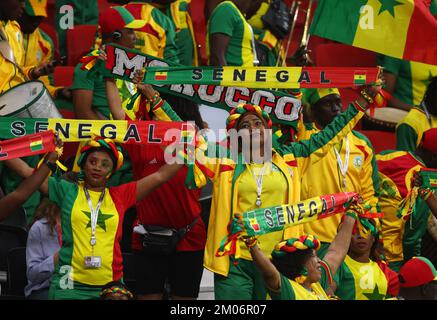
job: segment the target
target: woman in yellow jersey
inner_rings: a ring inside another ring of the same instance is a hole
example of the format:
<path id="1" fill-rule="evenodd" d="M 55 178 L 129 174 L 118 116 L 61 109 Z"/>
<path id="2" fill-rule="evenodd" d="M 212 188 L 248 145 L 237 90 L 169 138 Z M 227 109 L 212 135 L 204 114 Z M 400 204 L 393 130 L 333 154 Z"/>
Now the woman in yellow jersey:
<path id="1" fill-rule="evenodd" d="M 354 228 L 348 253 L 339 269 L 335 278 L 336 286 L 335 295 L 342 300 L 384 300 L 387 298 L 399 296 L 399 281 L 396 272 L 390 269 L 385 261 L 381 260 L 377 253 L 379 243 L 379 233 L 374 220 L 369 220 L 371 223 L 363 227 L 369 230 L 367 234 L 363 236 Z"/>
<path id="2" fill-rule="evenodd" d="M 340 115 L 324 130 L 305 141 L 290 144 L 289 146 L 279 145 L 272 147 L 268 145 L 271 141 L 271 121 L 267 113 L 258 106 L 243 104 L 232 110 L 227 122 L 230 145 L 227 149 L 214 155 L 207 146 L 200 143 L 196 149 L 196 156 L 194 164 L 190 164 L 187 180 L 190 188 L 203 187 L 209 178 L 213 183 L 213 195 L 204 260 L 204 266 L 215 274 L 215 299 L 237 299 L 250 300 L 265 299 L 267 292 L 259 272 L 252 263 L 251 255 L 242 241 L 238 241 L 235 254 L 237 259 L 216 255 L 222 241 L 228 233 L 227 226 L 236 214 L 259 208 L 298 202 L 300 198 L 300 180 L 308 165 L 321 159 L 333 145 L 342 139 L 355 125 L 362 115 L 362 104 L 366 107 L 371 103 L 360 97 L 359 103 L 351 104 L 345 113 Z M 303 233 L 302 226 L 298 226 L 260 236 L 260 248 L 268 257 L 276 244 L 285 238 L 297 237 Z M 372 92 L 368 87 L 367 92 Z"/>
<path id="3" fill-rule="evenodd" d="M 320 260 L 315 252 L 320 248 L 320 241 L 315 237 L 311 235 L 307 235 L 288 239 L 277 244 L 271 255 L 271 260 L 262 252 L 257 243 L 257 239 L 253 237 L 249 238 L 245 238 L 246 245 L 249 249 L 254 262 L 261 273 L 266 286 L 272 299 L 277 300 L 330 300 L 326 292 L 332 282 L 332 278 L 343 261 L 348 249 L 351 237 L 350 237 L 356 217 L 355 213 L 346 213 L 345 218 L 336 237 L 330 246 L 324 260 Z"/>
<path id="4" fill-rule="evenodd" d="M 122 224 L 125 211 L 176 174 L 183 165 L 175 164 L 162 166 L 158 171 L 135 181 L 114 187 L 107 187 L 108 178 L 123 165 L 123 157 L 118 148 L 112 140 L 97 137 L 89 141 L 80 151 L 81 155 L 77 163 L 81 169 L 78 182 L 74 183 L 51 177 L 42 186 L 41 190 L 49 196 L 50 200 L 57 204 L 61 210 L 62 245 L 59 254 L 59 259 L 53 275 L 49 292 L 49 299 L 98 299 L 103 286 L 112 281 L 123 281 L 123 268 L 120 241 L 122 234 Z"/>

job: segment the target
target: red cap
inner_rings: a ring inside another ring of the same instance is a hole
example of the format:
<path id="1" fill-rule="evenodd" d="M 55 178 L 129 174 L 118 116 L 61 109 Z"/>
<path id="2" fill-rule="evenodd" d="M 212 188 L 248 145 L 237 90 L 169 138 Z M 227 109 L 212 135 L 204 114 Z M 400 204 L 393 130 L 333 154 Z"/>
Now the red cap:
<path id="1" fill-rule="evenodd" d="M 422 138 L 421 142 L 420 147 L 434 153 L 437 153 L 437 128 L 433 128 L 424 132 Z"/>
<path id="2" fill-rule="evenodd" d="M 115 6 L 107 9 L 99 15 L 99 25 L 101 29 L 102 34 L 111 34 L 117 30 L 120 30 L 124 28 L 134 29 L 138 29 L 143 27 L 147 22 L 143 20 L 136 20 L 130 12 L 126 8 L 119 6 Z"/>
<path id="3" fill-rule="evenodd" d="M 414 257 L 408 261 L 400 268 L 399 275 L 401 287 L 415 287 L 423 285 L 433 281 L 437 281 L 437 272 L 434 266 L 427 258 L 421 257 Z"/>

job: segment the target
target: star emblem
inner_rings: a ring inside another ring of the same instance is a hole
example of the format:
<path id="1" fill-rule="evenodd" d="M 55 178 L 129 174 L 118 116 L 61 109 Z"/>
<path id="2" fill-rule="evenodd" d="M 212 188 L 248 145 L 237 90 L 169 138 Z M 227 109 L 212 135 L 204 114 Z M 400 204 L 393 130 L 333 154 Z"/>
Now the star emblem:
<path id="1" fill-rule="evenodd" d="M 374 289 L 373 292 L 364 293 L 362 294 L 368 298 L 368 300 L 383 300 L 385 298 L 385 294 L 381 294 L 379 291 L 377 284 L 376 284 Z"/>
<path id="2" fill-rule="evenodd" d="M 113 215 L 109 215 L 102 213 L 99 209 L 99 212 L 97 222 L 97 226 L 98 226 L 104 230 L 106 233 L 106 223 L 104 222 L 114 216 Z M 86 228 L 91 228 L 91 213 L 87 211 L 81 211 L 88 217 L 89 221 L 87 225 L 86 224 Z"/>
<path id="3" fill-rule="evenodd" d="M 380 15 L 384 12 L 387 11 L 391 14 L 393 18 L 395 17 L 394 8 L 394 7 L 399 5 L 403 5 L 403 3 L 395 0 L 377 0 L 381 3 L 381 7 L 379 11 L 378 15 Z"/>

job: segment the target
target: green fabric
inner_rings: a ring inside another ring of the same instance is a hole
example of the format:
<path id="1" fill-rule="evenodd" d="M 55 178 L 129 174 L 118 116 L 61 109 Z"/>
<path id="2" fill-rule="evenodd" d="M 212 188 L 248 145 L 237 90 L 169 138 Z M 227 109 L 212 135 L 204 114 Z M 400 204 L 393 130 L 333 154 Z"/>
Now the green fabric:
<path id="1" fill-rule="evenodd" d="M 431 10 L 432 15 L 437 15 L 437 0 L 432 0 L 430 7 L 430 12 Z"/>
<path id="2" fill-rule="evenodd" d="M 61 210 L 61 222 L 63 243 L 59 255 L 59 261 L 54 273 L 54 276 L 58 274 L 61 266 L 71 266 L 73 251 L 73 234 L 71 220 L 72 209 L 78 194 L 78 188 L 76 184 L 68 182 L 66 180 L 50 177 L 48 181 L 49 199 L 56 204 Z"/>
<path id="3" fill-rule="evenodd" d="M 113 8 L 119 13 L 125 24 L 126 25 L 134 21 L 135 19 L 129 11 L 125 8 L 121 6 L 114 6 Z"/>
<path id="4" fill-rule="evenodd" d="M 216 8 L 212 13 L 208 23 L 208 30 L 207 37 L 216 33 L 220 33 L 230 37 L 229 43 L 225 57 L 227 65 L 235 66 L 239 66 L 243 65 L 242 48 L 242 43 L 244 35 L 244 26 L 245 22 L 239 13 L 233 5 L 229 3 L 225 3 L 216 7 Z"/>
<path id="5" fill-rule="evenodd" d="M 337 271 L 336 276 L 335 282 L 337 283 L 337 288 L 334 295 L 338 296 L 342 300 L 356 300 L 355 282 L 353 274 L 345 262 L 343 262 L 339 267 Z"/>
<path id="6" fill-rule="evenodd" d="M 425 233 L 427 229 L 427 222 L 430 214 L 430 210 L 428 206 L 425 201 L 419 197 L 416 202 L 414 211 L 406 223 L 404 228 L 403 243 L 403 247 L 404 261 L 407 261 L 413 257 L 421 255 L 421 240 Z"/>
<path id="7" fill-rule="evenodd" d="M 111 117 L 106 96 L 106 89 L 104 80 L 97 77 L 89 77 L 88 75 L 90 71 L 81 69 L 81 64 L 79 64 L 75 67 L 73 84 L 70 90 L 76 90 L 80 89 L 93 91 L 92 108 L 98 111 L 107 118 Z"/>
<path id="8" fill-rule="evenodd" d="M 277 293 L 269 292 L 270 296 L 271 296 L 272 300 L 296 300 L 296 296 L 291 284 L 288 278 L 281 274 L 281 289 L 279 293 Z M 329 286 L 329 282 L 328 277 L 324 268 L 321 268 L 321 278 L 320 283 L 323 289 L 326 291 Z"/>
<path id="9" fill-rule="evenodd" d="M 385 68 L 384 70 L 395 75 L 397 78 L 393 96 L 398 99 L 410 105 L 414 105 L 413 98 L 413 94 L 412 75 L 411 66 L 409 61 L 403 60 L 388 56 L 378 55 L 377 58 L 377 64 Z"/>
<path id="10" fill-rule="evenodd" d="M 398 273 L 400 270 L 400 269 L 404 263 L 404 261 L 396 261 L 394 262 L 390 262 L 389 264 L 389 268 Z"/>
<path id="11" fill-rule="evenodd" d="M 348 109 L 336 117 L 329 125 L 324 128 L 324 130 L 312 135 L 310 140 L 305 140 L 298 143 L 293 143 L 288 146 L 282 145 L 278 151 L 282 155 L 291 153 L 298 157 L 309 157 L 313 153 L 324 146 L 337 135 L 340 131 L 344 129 L 347 125 L 359 112 L 359 111 L 352 103 L 348 108 Z"/>
<path id="12" fill-rule="evenodd" d="M 177 57 L 181 65 L 185 65 L 190 66 L 193 64 L 194 52 L 194 41 L 191 33 L 189 28 L 183 28 L 175 33 L 175 43 L 177 50 Z M 181 12 L 188 12 L 188 3 L 184 0 L 180 1 L 179 8 Z M 170 5 L 165 10 L 165 14 L 171 21 L 174 28 L 177 28 L 173 20 L 173 17 L 170 10 Z"/>
<path id="13" fill-rule="evenodd" d="M 18 176 L 14 171 L 10 170 L 5 167 L 1 175 L 1 183 L 4 193 L 8 194 L 14 191 L 20 184 L 24 179 Z M 22 206 L 26 211 L 26 220 L 29 225 L 33 220 L 34 213 L 36 209 L 39 205 L 41 198 L 41 194 L 39 191 L 35 191 Z M 39 156 L 33 156 L 29 157 L 20 158 L 32 168 L 36 167 L 39 161 Z"/>
<path id="14" fill-rule="evenodd" d="M 367 4 L 368 0 L 356 0 L 352 1 L 336 0 L 319 0 L 317 6 L 310 28 L 310 34 L 314 34 L 324 38 L 335 40 L 347 44 L 352 44 L 354 40 L 360 17 L 360 8 Z"/>
<path id="15" fill-rule="evenodd" d="M 239 259 L 237 264 L 231 263 L 228 276 L 226 277 L 216 274 L 214 276 L 214 280 L 215 300 L 265 300 L 267 296 L 267 290 L 265 286 L 263 278 L 260 272 L 253 262 L 243 259 Z"/>
<path id="16" fill-rule="evenodd" d="M 152 10 L 152 16 L 155 22 L 161 26 L 166 32 L 166 42 L 164 50 L 164 60 L 170 63 L 176 64 L 180 64 L 179 57 L 178 59 L 179 54 L 179 50 L 176 44 L 176 34 L 174 26 L 170 18 L 160 11 L 160 10 L 156 8 Z"/>
<path id="17" fill-rule="evenodd" d="M 410 126 L 404 123 L 399 125 L 396 129 L 396 149 L 398 150 L 402 150 L 410 152 L 414 152 L 416 149 L 417 134 L 415 130 Z"/>
<path id="18" fill-rule="evenodd" d="M 122 167 L 118 170 L 112 175 L 111 176 L 107 183 L 107 187 L 113 187 L 118 186 L 122 184 L 128 183 L 134 180 L 133 177 L 133 173 L 132 164 L 128 155 L 128 154 L 124 148 L 120 145 L 121 152 L 123 153 L 124 158 Z"/>
<path id="19" fill-rule="evenodd" d="M 59 283 L 59 276 L 54 275 L 50 286 L 49 293 L 49 300 L 93 300 L 100 299 L 100 293 L 102 289 L 101 287 L 94 287 L 83 285 L 76 283 L 74 285 L 74 289 L 66 289 L 62 290 L 55 284 Z"/>
<path id="20" fill-rule="evenodd" d="M 74 10 L 74 25 L 78 25 L 89 24 L 97 25 L 99 12 L 98 7 L 98 1 L 71 0 L 55 0 L 56 10 L 55 23 L 58 36 L 60 53 L 61 56 L 67 56 L 66 39 L 66 34 L 67 30 L 61 28 L 60 21 L 66 14 L 60 12 L 61 7 L 65 5 L 71 5 Z M 61 20 L 65 21 L 65 18 Z"/>

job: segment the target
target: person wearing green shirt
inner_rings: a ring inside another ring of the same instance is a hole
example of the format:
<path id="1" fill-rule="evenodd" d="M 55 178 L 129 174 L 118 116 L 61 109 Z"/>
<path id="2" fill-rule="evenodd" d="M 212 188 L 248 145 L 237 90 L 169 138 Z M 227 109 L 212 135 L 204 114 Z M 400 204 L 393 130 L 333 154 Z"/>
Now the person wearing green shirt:
<path id="1" fill-rule="evenodd" d="M 209 57 L 209 64 L 217 66 L 252 66 L 258 63 L 254 46 L 254 36 L 252 28 L 247 21 L 256 11 L 255 6 L 252 1 L 244 0 L 222 1 L 214 10 L 209 18 L 207 32 L 207 50 Z M 259 9 L 261 1 L 256 0 Z"/>
<path id="2" fill-rule="evenodd" d="M 335 239 L 331 244 L 323 260 L 319 259 L 315 252 L 320 248 L 320 241 L 315 237 L 311 235 L 305 235 L 298 238 L 291 238 L 277 244 L 271 255 L 271 260 L 264 254 L 258 246 L 256 238 L 243 238 L 249 250 L 255 265 L 260 273 L 271 298 L 274 300 L 328 300 L 330 299 L 326 291 L 331 284 L 332 278 L 336 273 L 347 253 L 351 239 L 351 235 L 355 220 L 357 217 L 355 213 L 350 212 L 346 214 L 343 222 Z"/>
<path id="3" fill-rule="evenodd" d="M 432 79 L 427 88 L 423 99 L 420 105 L 411 109 L 408 114 L 398 125 L 396 129 L 397 147 L 396 145 L 397 150 L 401 150 L 405 151 L 414 152 L 419 144 L 425 131 L 437 127 L 437 76 L 432 78 Z"/>

